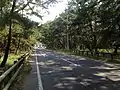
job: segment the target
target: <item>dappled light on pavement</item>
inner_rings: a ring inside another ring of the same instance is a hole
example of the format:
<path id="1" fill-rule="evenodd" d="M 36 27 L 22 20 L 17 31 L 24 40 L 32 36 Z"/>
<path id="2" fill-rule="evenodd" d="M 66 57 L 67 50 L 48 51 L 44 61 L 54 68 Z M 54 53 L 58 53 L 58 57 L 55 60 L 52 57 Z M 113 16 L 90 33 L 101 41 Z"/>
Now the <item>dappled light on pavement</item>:
<path id="1" fill-rule="evenodd" d="M 98 61 L 87 59 L 82 57 L 78 57 L 62 54 L 48 50 L 44 49 L 40 50 L 37 50 L 38 63 L 41 74 L 43 85 L 44 90 L 119 90 L 120 86 L 120 82 L 113 82 L 107 78 L 106 77 L 114 71 L 118 70 L 120 68 L 118 68 L 113 65 Z"/>

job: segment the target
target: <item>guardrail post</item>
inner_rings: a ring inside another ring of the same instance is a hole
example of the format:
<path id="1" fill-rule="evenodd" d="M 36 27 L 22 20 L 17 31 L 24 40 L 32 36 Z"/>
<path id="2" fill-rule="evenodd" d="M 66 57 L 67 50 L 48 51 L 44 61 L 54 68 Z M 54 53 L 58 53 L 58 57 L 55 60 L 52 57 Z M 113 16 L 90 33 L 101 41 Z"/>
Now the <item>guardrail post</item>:
<path id="1" fill-rule="evenodd" d="M 105 55 L 104 52 L 103 54 L 102 52 L 104 58 Z"/>
<path id="2" fill-rule="evenodd" d="M 79 56 L 80 54 L 80 49 L 78 52 Z"/>
<path id="3" fill-rule="evenodd" d="M 15 59 L 14 64 L 18 62 L 16 61 Z"/>
<path id="4" fill-rule="evenodd" d="M 83 51 L 81 51 L 81 52 L 83 56 Z"/>
<path id="5" fill-rule="evenodd" d="M 86 51 L 84 51 L 84 55 L 86 55 Z"/>
<path id="6" fill-rule="evenodd" d="M 76 54 L 78 54 L 78 50 L 76 50 Z"/>
<path id="7" fill-rule="evenodd" d="M 0 90 L 2 90 L 4 87 L 4 82 L 1 82 L 0 85 Z"/>
<path id="8" fill-rule="evenodd" d="M 93 52 L 91 52 L 91 56 L 93 56 Z"/>
<path id="9" fill-rule="evenodd" d="M 95 56 L 99 57 L 99 52 L 97 52 L 96 51 Z"/>
<path id="10" fill-rule="evenodd" d="M 114 54 L 110 54 L 111 56 L 111 60 L 113 60 L 113 58 Z"/>
<path id="11" fill-rule="evenodd" d="M 90 51 L 87 51 L 87 57 L 89 52 Z"/>
<path id="12" fill-rule="evenodd" d="M 27 56 L 30 54 L 25 54 L 20 58 L 19 57 L 18 61 L 14 61 L 14 62 L 13 66 L 12 66 L 0 76 L 0 90 L 8 90 L 8 89 L 12 82 L 15 78 L 22 67 L 26 57 Z"/>
<path id="13" fill-rule="evenodd" d="M 76 53 L 77 55 L 77 51 L 76 49 Z"/>

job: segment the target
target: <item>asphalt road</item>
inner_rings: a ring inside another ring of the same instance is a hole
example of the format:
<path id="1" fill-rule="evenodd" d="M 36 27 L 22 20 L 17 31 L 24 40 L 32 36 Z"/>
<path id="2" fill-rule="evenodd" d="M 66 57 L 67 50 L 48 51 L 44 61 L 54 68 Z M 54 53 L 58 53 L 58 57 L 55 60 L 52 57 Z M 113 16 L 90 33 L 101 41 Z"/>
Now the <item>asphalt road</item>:
<path id="1" fill-rule="evenodd" d="M 69 55 L 58 53 L 54 51 L 43 49 L 35 49 L 31 57 L 32 62 L 31 60 L 32 69 L 30 74 L 25 82 L 25 86 L 24 90 L 120 90 L 120 82 L 114 82 L 106 78 L 110 73 L 111 72 L 117 70 L 117 69 L 115 66 L 115 65 L 110 64 L 99 61 L 87 59 L 82 57 L 77 57 Z"/>

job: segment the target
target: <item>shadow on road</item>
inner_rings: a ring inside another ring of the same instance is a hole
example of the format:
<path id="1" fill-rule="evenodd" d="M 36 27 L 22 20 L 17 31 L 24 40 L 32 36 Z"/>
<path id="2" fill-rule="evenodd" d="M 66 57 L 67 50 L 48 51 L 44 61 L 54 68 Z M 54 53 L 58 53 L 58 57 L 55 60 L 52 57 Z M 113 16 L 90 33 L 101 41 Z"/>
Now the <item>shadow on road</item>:
<path id="1" fill-rule="evenodd" d="M 47 50 L 42 50 L 37 52 L 39 53 L 38 57 L 39 61 L 39 66 L 41 73 L 43 85 L 44 90 L 120 90 L 120 82 L 114 82 L 110 80 L 106 79 L 106 77 L 111 71 L 118 70 L 118 68 L 115 68 L 114 65 L 97 61 L 86 59 L 82 57 L 80 58 L 73 57 L 68 55 L 60 54 Z"/>

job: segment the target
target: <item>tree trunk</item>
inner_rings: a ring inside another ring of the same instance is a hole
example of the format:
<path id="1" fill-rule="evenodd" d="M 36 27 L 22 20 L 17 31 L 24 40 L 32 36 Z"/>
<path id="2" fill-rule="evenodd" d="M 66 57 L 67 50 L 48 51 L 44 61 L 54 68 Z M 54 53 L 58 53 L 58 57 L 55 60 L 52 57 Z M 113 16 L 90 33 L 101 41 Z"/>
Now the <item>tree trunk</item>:
<path id="1" fill-rule="evenodd" d="M 96 46 L 95 48 L 95 53 L 97 53 L 98 52 L 98 48 Z"/>
<path id="2" fill-rule="evenodd" d="M 11 40 L 11 36 L 12 32 L 11 34 L 12 30 L 12 20 L 13 16 L 12 18 L 14 10 L 16 2 L 16 0 L 13 0 L 13 3 L 12 8 L 10 14 L 10 18 L 9 29 L 8 40 L 7 45 L 5 49 L 5 52 L 3 60 L 0 66 L 3 67 L 4 67 L 7 61 L 10 48 Z"/>
<path id="3" fill-rule="evenodd" d="M 69 50 L 69 36 L 67 32 L 66 37 L 66 49 Z"/>
<path id="4" fill-rule="evenodd" d="M 118 44 L 114 49 L 114 53 L 117 54 L 118 52 L 117 51 L 119 47 Z"/>
<path id="5" fill-rule="evenodd" d="M 12 26 L 12 22 L 10 21 L 9 31 L 8 38 L 7 47 L 6 45 L 4 57 L 2 63 L 1 62 L 1 67 L 4 67 L 7 61 L 8 56 L 10 47 L 11 39 L 11 34 Z"/>
<path id="6" fill-rule="evenodd" d="M 18 45 L 16 49 L 16 50 L 15 54 L 17 54 L 20 44 L 20 39 L 19 37 Z"/>

